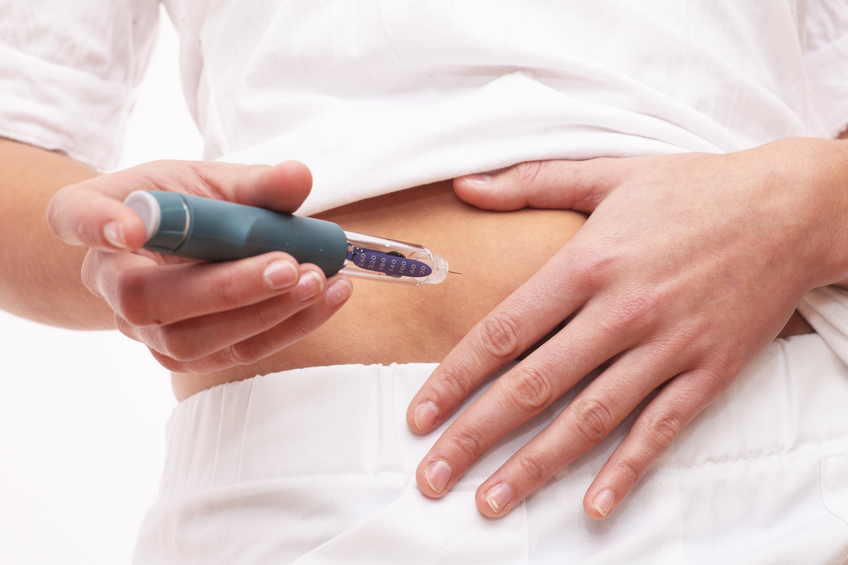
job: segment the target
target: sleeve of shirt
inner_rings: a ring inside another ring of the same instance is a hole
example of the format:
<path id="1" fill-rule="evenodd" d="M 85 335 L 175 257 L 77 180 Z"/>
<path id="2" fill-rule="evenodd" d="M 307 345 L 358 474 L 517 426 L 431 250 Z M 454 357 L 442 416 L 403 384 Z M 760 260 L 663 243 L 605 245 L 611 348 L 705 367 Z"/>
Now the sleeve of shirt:
<path id="1" fill-rule="evenodd" d="M 809 82 L 813 123 L 818 129 L 817 133 L 823 137 L 834 138 L 848 127 L 848 0 L 811 0 L 809 5 L 806 26 L 807 43 L 806 56 L 807 75 Z"/>
<path id="2" fill-rule="evenodd" d="M 41 0 L 37 2 L 18 0 L 0 0 L 0 136 L 61 152 L 98 170 L 112 168 L 118 163 L 126 121 L 132 106 L 134 89 L 142 77 L 157 36 L 159 11 L 158 0 Z"/>

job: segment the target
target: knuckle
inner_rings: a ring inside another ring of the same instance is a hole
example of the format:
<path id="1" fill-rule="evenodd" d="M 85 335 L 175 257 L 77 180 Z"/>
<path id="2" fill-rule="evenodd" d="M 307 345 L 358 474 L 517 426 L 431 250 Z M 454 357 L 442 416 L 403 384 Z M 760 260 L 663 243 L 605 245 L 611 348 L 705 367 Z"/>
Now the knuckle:
<path id="1" fill-rule="evenodd" d="M 710 340 L 704 336 L 705 332 L 700 324 L 691 322 L 677 323 L 673 328 L 667 330 L 661 334 L 661 341 L 657 342 L 658 354 L 672 357 L 680 355 L 680 352 L 687 352 L 688 358 L 697 358 L 705 350 L 710 351 L 710 344 L 704 345 L 703 341 Z"/>
<path id="2" fill-rule="evenodd" d="M 698 409 L 702 409 L 722 395 L 728 390 L 744 366 L 745 355 L 739 350 L 743 347 L 739 344 L 729 344 L 712 352 L 715 358 L 705 362 L 706 366 L 701 368 L 696 375 L 696 394 L 703 399 Z"/>
<path id="3" fill-rule="evenodd" d="M 542 168 L 542 161 L 530 161 L 519 163 L 514 166 L 515 177 L 522 182 L 527 183 L 533 183 L 537 178 Z"/>
<path id="4" fill-rule="evenodd" d="M 266 331 L 281 323 L 281 318 L 275 308 L 267 307 L 263 304 L 259 303 L 254 309 L 255 313 L 256 327 L 257 331 Z"/>
<path id="5" fill-rule="evenodd" d="M 513 316 L 506 314 L 498 314 L 488 318 L 480 325 L 480 338 L 484 353 L 496 359 L 513 359 L 523 351 L 520 328 Z"/>
<path id="6" fill-rule="evenodd" d="M 258 360 L 254 358 L 255 356 L 251 354 L 249 349 L 236 344 L 225 348 L 219 351 L 217 356 L 222 366 L 226 367 L 243 366 L 251 364 Z"/>
<path id="7" fill-rule="evenodd" d="M 230 268 L 225 268 L 217 276 L 214 285 L 214 289 L 221 302 L 225 309 L 230 310 L 238 308 L 244 305 L 244 295 L 237 270 Z"/>
<path id="8" fill-rule="evenodd" d="M 662 301 L 658 292 L 650 289 L 641 289 L 626 300 L 622 302 L 618 314 L 622 322 L 629 324 L 636 322 L 643 322 L 647 321 L 654 316 Z"/>
<path id="9" fill-rule="evenodd" d="M 525 454 L 519 456 L 516 460 L 516 464 L 522 477 L 526 478 L 534 485 L 538 485 L 543 483 L 549 479 L 555 471 L 550 469 L 542 460 L 531 454 Z"/>
<path id="10" fill-rule="evenodd" d="M 599 244 L 585 243 L 571 250 L 569 257 L 569 270 L 576 283 L 588 286 L 595 286 L 612 272 L 619 263 L 618 258 L 613 250 L 608 249 L 605 240 Z"/>
<path id="11" fill-rule="evenodd" d="M 612 415 L 605 405 L 597 399 L 588 397 L 580 397 L 571 402 L 570 409 L 574 428 L 581 438 L 589 445 L 595 445 L 608 435 L 612 431 L 614 423 Z"/>
<path id="12" fill-rule="evenodd" d="M 635 292 L 624 296 L 611 307 L 608 320 L 605 325 L 609 331 L 621 331 L 647 327 L 652 325 L 654 320 L 658 317 L 662 301 L 658 292 L 650 289 L 640 289 Z"/>
<path id="13" fill-rule="evenodd" d="M 288 301 L 288 297 L 282 296 L 261 302 L 250 307 L 249 311 L 256 323 L 256 328 L 260 331 L 264 331 L 273 327 L 286 320 Z"/>
<path id="14" fill-rule="evenodd" d="M 550 166 L 551 161 L 530 161 L 520 163 L 514 166 L 514 171 L 513 173 L 516 183 L 521 186 L 523 191 L 526 195 L 528 200 L 547 206 L 551 199 L 549 192 L 550 186 L 555 186 L 560 185 L 561 181 L 555 167 Z"/>
<path id="15" fill-rule="evenodd" d="M 453 442 L 457 450 L 462 454 L 462 458 L 470 461 L 475 460 L 483 454 L 488 447 L 474 428 L 464 427 L 459 427 L 453 437 Z"/>
<path id="16" fill-rule="evenodd" d="M 442 370 L 439 376 L 438 387 L 440 397 L 445 397 L 458 400 L 466 397 L 469 392 L 470 387 L 467 382 L 462 373 L 453 371 L 447 368 Z"/>
<path id="17" fill-rule="evenodd" d="M 627 485 L 626 490 L 629 492 L 638 482 L 640 480 L 646 469 L 643 469 L 633 461 L 627 458 L 623 458 L 615 462 L 612 469 L 612 474 L 620 481 Z"/>
<path id="18" fill-rule="evenodd" d="M 313 323 L 312 318 L 301 312 L 288 319 L 287 322 L 290 326 L 288 334 L 289 338 L 288 342 L 293 343 L 306 337 L 312 333 L 316 328 Z"/>
<path id="19" fill-rule="evenodd" d="M 532 413 L 549 405 L 555 398 L 554 386 L 549 375 L 544 370 L 531 366 L 518 368 L 515 376 L 504 381 L 507 394 L 513 405 L 517 406 L 523 412 Z"/>
<path id="20" fill-rule="evenodd" d="M 109 301 L 115 311 L 130 324 L 138 326 L 151 325 L 150 317 L 144 306 L 146 302 L 146 279 L 143 273 L 136 271 L 127 271 L 119 276 L 114 287 L 113 295 Z"/>
<path id="21" fill-rule="evenodd" d="M 321 304 L 315 304 L 304 309 L 292 310 L 291 300 L 288 295 L 282 295 L 254 304 L 244 311 L 248 313 L 254 333 L 264 332 L 279 327 L 284 330 L 286 336 L 291 336 L 292 343 L 315 331 L 324 320 L 321 316 Z"/>
<path id="22" fill-rule="evenodd" d="M 171 326 L 164 326 L 157 329 L 158 337 L 157 342 L 160 346 L 162 352 L 168 356 L 178 361 L 186 361 L 193 360 L 199 357 L 203 354 L 198 348 L 200 344 L 196 340 L 190 339 L 186 339 L 186 334 Z"/>
<path id="23" fill-rule="evenodd" d="M 643 426 L 644 434 L 655 446 L 661 450 L 665 450 L 680 432 L 684 424 L 683 420 L 672 413 L 668 412 L 659 412 L 645 416 Z"/>

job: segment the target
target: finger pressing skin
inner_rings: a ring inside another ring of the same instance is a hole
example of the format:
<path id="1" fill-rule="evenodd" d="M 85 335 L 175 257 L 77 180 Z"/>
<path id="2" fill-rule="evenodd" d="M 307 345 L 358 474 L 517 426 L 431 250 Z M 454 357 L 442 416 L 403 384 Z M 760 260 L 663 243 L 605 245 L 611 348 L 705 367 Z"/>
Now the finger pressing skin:
<path id="1" fill-rule="evenodd" d="M 239 308 L 260 302 L 294 287 L 299 277 L 298 264 L 290 255 L 277 252 L 226 263 L 201 263 L 190 262 L 171 265 L 161 265 L 150 259 L 136 255 L 91 252 L 83 265 L 83 280 L 94 293 L 104 298 L 122 319 L 135 326 L 164 325 L 192 318 Z M 323 284 L 324 276 L 319 270 L 318 274 Z"/>
<path id="2" fill-rule="evenodd" d="M 562 251 L 527 282 L 474 327 L 446 357 L 412 400 L 407 412 L 407 424 L 414 433 L 426 433 L 438 426 L 466 397 L 490 375 L 513 360 L 567 318 L 583 302 L 583 295 L 569 290 L 579 287 L 569 279 L 570 269 L 556 269 L 557 261 L 569 261 Z"/>
<path id="3" fill-rule="evenodd" d="M 586 301 L 603 279 L 605 267 L 599 264 L 598 254 L 574 250 L 575 237 L 535 275 L 499 305 L 493 312 L 474 327 L 448 355 L 414 397 L 407 412 L 407 423 L 414 433 L 427 433 L 447 418 L 472 391 L 490 375 L 510 362 L 580 308 L 580 317 L 593 320 L 592 325 L 582 325 L 587 335 L 604 335 L 607 341 L 597 350 L 602 357 L 613 343 L 615 352 L 621 351 L 639 335 L 640 329 L 655 320 L 661 308 L 661 293 L 648 288 L 626 289 L 624 295 L 615 299 L 603 296 L 589 308 Z M 586 350 L 587 337 L 582 343 L 576 342 L 573 351 L 563 353 L 567 357 Z M 613 353 L 598 359 L 597 364 L 606 361 Z M 568 326 L 577 327 L 574 320 Z M 596 366 L 587 367 L 587 372 Z"/>
<path id="4" fill-rule="evenodd" d="M 162 326 L 134 326 L 121 318 L 117 319 L 118 329 L 127 336 L 144 343 L 151 349 L 176 361 L 192 361 L 212 354 L 270 329 L 319 300 L 324 290 L 324 282 L 319 269 L 312 265 L 302 265 L 300 269 L 300 276 L 296 285 L 283 294 L 248 306 L 193 318 Z"/>
<path id="5" fill-rule="evenodd" d="M 454 179 L 455 193 L 466 202 L 482 209 L 505 211 L 527 207 L 557 209 L 568 209 L 591 213 L 600 201 L 623 181 L 633 164 L 633 160 L 600 158 L 583 161 L 537 161 L 520 163 L 494 174 L 476 174 Z"/>
<path id="6" fill-rule="evenodd" d="M 641 347 L 626 352 L 572 400 L 550 425 L 524 446 L 477 489 L 477 505 L 482 513 L 491 517 L 503 516 L 565 466 L 593 448 L 605 438 L 658 386 L 675 375 L 685 364 L 676 350 L 655 345 Z M 656 367 L 662 367 L 662 372 L 656 372 Z"/>
<path id="7" fill-rule="evenodd" d="M 587 491 L 583 502 L 584 510 L 589 517 L 598 520 L 608 517 L 621 503 L 682 430 L 699 413 L 723 393 L 732 379 L 720 379 L 705 370 L 687 372 L 676 377 L 668 383 L 640 414 L 625 438 L 613 453 Z"/>
<path id="8" fill-rule="evenodd" d="M 577 318 L 516 367 L 498 379 L 487 392 L 462 414 L 442 435 L 419 465 L 417 476 L 419 486 L 424 494 L 433 497 L 443 495 L 480 455 L 506 434 L 539 414 L 593 369 L 631 344 L 621 337 L 610 339 L 610 333 L 597 323 L 590 312 Z"/>
<path id="9" fill-rule="evenodd" d="M 346 277 L 333 277 L 325 293 L 308 301 L 308 306 L 289 317 L 270 329 L 201 358 L 190 361 L 179 361 L 151 350 L 157 361 L 169 370 L 182 373 L 207 373 L 241 365 L 250 365 L 291 345 L 315 331 L 342 307 L 351 294 L 352 286 Z"/>

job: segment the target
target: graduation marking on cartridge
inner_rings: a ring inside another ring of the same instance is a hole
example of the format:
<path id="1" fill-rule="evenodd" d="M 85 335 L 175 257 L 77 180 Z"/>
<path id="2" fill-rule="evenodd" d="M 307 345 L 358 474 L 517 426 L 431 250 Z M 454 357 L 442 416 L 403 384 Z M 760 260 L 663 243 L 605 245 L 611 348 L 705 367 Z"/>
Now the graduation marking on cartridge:
<path id="1" fill-rule="evenodd" d="M 424 262 L 406 258 L 403 254 L 396 251 L 391 251 L 387 253 L 382 253 L 378 251 L 353 246 L 347 257 L 348 261 L 353 261 L 356 266 L 362 269 L 384 273 L 389 276 L 394 277 L 408 276 L 413 277 L 425 277 L 432 274 L 432 268 Z"/>

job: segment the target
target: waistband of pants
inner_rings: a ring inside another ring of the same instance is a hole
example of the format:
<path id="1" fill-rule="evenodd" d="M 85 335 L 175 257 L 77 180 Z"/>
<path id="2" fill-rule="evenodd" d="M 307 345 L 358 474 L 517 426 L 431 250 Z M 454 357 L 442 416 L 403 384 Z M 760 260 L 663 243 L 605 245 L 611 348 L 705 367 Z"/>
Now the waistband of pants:
<path id="1" fill-rule="evenodd" d="M 159 498 L 244 482 L 308 476 L 401 475 L 414 486 L 415 469 L 443 430 L 503 372 L 492 376 L 438 429 L 424 437 L 411 433 L 405 420 L 408 404 L 437 365 L 433 364 L 345 365 L 291 370 L 218 386 L 194 395 L 177 406 L 168 423 L 166 463 Z M 696 468 L 780 456 L 808 446 L 848 437 L 848 421 L 841 416 L 848 401 L 848 368 L 815 333 L 774 342 L 744 370 L 728 391 L 685 428 L 654 468 Z M 589 376 L 546 410 L 496 443 L 469 469 L 453 491 L 473 490 L 523 445 L 546 427 L 594 375 Z M 595 475 L 631 427 L 639 408 L 591 452 L 577 459 L 557 474 L 557 478 Z"/>

